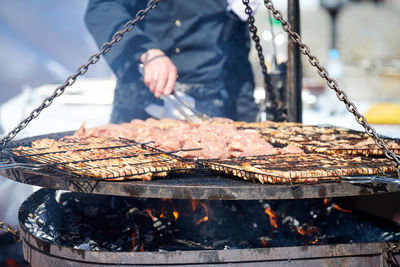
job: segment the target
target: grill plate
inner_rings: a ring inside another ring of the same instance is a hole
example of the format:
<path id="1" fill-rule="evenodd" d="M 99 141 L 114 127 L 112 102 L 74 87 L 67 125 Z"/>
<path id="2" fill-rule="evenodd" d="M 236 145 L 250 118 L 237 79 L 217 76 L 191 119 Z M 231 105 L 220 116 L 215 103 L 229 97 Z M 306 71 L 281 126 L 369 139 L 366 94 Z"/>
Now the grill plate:
<path id="1" fill-rule="evenodd" d="M 360 185 L 336 182 L 317 183 L 315 184 L 290 186 L 286 185 L 264 185 L 241 180 L 232 176 L 220 174 L 208 171 L 197 171 L 192 174 L 183 174 L 169 175 L 164 179 L 157 179 L 150 181 L 122 181 L 110 182 L 85 179 L 57 172 L 49 173 L 20 168 L 0 169 L 0 174 L 18 182 L 54 189 L 67 190 L 76 192 L 124 196 L 154 198 L 199 199 L 223 199 L 227 200 L 240 199 L 292 199 L 313 198 L 330 197 L 351 196 L 383 193 L 400 191 L 400 186 L 393 184 L 366 184 Z M 18 141 L 18 144 L 28 143 L 41 138 L 49 138 L 58 139 L 72 134 L 74 132 L 64 132 L 27 138 Z"/>

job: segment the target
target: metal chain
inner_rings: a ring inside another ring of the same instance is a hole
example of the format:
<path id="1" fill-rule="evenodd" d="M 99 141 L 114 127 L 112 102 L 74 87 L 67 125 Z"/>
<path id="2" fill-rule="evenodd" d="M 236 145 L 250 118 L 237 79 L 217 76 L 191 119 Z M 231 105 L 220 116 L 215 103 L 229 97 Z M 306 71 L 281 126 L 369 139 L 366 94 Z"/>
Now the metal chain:
<path id="1" fill-rule="evenodd" d="M 309 62 L 312 66 L 317 68 L 319 76 L 326 80 L 327 84 L 330 88 L 336 92 L 337 98 L 345 104 L 348 111 L 353 114 L 357 122 L 364 128 L 366 133 L 371 137 L 372 137 L 377 146 L 382 149 L 384 154 L 388 159 L 392 161 L 397 168 L 399 177 L 400 177 L 400 157 L 397 155 L 387 147 L 385 142 L 378 136 L 374 128 L 367 122 L 365 117 L 361 114 L 360 114 L 355 105 L 355 104 L 350 101 L 344 91 L 339 89 L 337 81 L 331 78 L 328 72 L 325 68 L 321 66 L 319 61 L 317 57 L 312 54 L 309 47 L 302 42 L 300 35 L 296 32 L 292 31 L 290 23 L 283 19 L 282 13 L 274 8 L 274 3 L 270 0 L 264 0 L 264 3 L 267 9 L 271 11 L 275 19 L 281 22 L 281 25 L 284 31 L 286 31 L 290 36 L 293 42 L 297 44 L 300 50 L 300 52 L 308 57 Z"/>
<path id="2" fill-rule="evenodd" d="M 110 41 L 103 44 L 100 49 L 99 52 L 93 55 L 88 59 L 88 63 L 84 64 L 78 68 L 77 72 L 69 77 L 65 80 L 64 84 L 56 88 L 51 96 L 45 98 L 39 106 L 31 112 L 29 116 L 22 121 L 12 130 L 3 138 L 0 141 L 0 150 L 1 152 L 10 140 L 11 140 L 22 130 L 46 108 L 50 106 L 55 98 L 61 96 L 64 92 L 67 87 L 73 85 L 78 77 L 84 75 L 87 71 L 90 65 L 96 64 L 99 60 L 101 56 L 109 52 L 113 45 L 114 44 L 122 40 L 123 37 L 126 32 L 129 32 L 134 29 L 137 22 L 143 20 L 149 11 L 155 8 L 160 0 L 150 0 L 147 4 L 146 8 L 137 12 L 135 18 L 125 23 L 125 24 L 121 30 L 115 33 Z"/>
<path id="3" fill-rule="evenodd" d="M 392 263 L 393 261 L 393 254 L 395 253 L 399 253 L 400 251 L 400 243 L 399 241 L 390 246 L 390 243 L 387 243 L 387 244 L 389 247 L 385 250 L 383 251 L 383 255 L 387 263 Z"/>
<path id="4" fill-rule="evenodd" d="M 269 74 L 266 66 L 262 47 L 260 44 L 260 39 L 257 33 L 257 28 L 255 25 L 255 19 L 253 15 L 252 16 L 253 11 L 249 4 L 250 0 L 241 0 L 245 6 L 245 11 L 248 16 L 247 22 L 249 23 L 249 29 L 252 34 L 252 40 L 254 41 L 255 45 L 258 55 L 260 64 L 264 78 L 264 84 L 269 100 L 269 106 L 268 110 L 273 116 L 273 121 L 287 121 L 286 111 L 282 107 L 277 101 L 277 98 L 273 86 L 271 82 L 271 78 Z"/>
<path id="5" fill-rule="evenodd" d="M 12 234 L 14 239 L 18 242 L 21 242 L 20 232 L 17 230 L 13 230 L 10 225 L 4 222 L 0 222 L 0 230 L 11 233 Z"/>

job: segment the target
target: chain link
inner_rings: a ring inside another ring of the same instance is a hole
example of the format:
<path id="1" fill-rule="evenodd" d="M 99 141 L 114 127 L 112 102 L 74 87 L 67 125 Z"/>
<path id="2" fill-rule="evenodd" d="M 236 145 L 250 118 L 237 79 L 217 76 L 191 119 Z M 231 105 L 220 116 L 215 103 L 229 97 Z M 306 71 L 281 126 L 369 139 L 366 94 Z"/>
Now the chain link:
<path id="1" fill-rule="evenodd" d="M 4 222 L 0 222 L 0 230 L 11 233 L 12 234 L 14 239 L 18 242 L 21 242 L 20 232 L 17 230 L 13 230 L 10 225 Z"/>
<path id="2" fill-rule="evenodd" d="M 253 11 L 249 4 L 250 0 L 242 0 L 245 7 L 245 13 L 249 16 L 247 21 L 249 24 L 249 29 L 252 34 L 252 38 L 255 44 L 255 46 L 259 58 L 259 62 L 261 67 L 264 79 L 264 84 L 269 100 L 269 104 L 267 109 L 272 116 L 274 121 L 286 121 L 287 119 L 286 111 L 282 107 L 283 105 L 278 103 L 276 95 L 273 86 L 271 82 L 271 78 L 269 74 L 266 66 L 262 47 L 260 44 L 260 39 L 257 33 L 257 28 L 254 23 L 255 23 L 255 19 L 253 15 L 252 16 Z"/>
<path id="3" fill-rule="evenodd" d="M 348 98 L 344 91 L 339 89 L 337 81 L 331 78 L 328 72 L 325 68 L 321 66 L 319 61 L 317 57 L 311 54 L 310 48 L 302 42 L 300 35 L 292 30 L 291 26 L 288 22 L 283 19 L 282 13 L 274 8 L 274 3 L 270 0 L 264 0 L 265 7 L 272 12 L 275 19 L 281 22 L 282 27 L 290 36 L 293 42 L 297 44 L 299 48 L 301 53 L 307 56 L 309 61 L 311 65 L 317 68 L 319 74 L 322 78 L 326 80 L 328 87 L 335 91 L 338 99 L 343 102 L 344 102 L 348 111 L 353 114 L 357 122 L 364 128 L 366 133 L 371 137 L 379 148 L 383 150 L 384 155 L 397 167 L 399 177 L 400 179 L 400 157 L 388 148 L 385 143 L 377 134 L 374 128 L 368 123 L 363 115 L 359 113 L 355 105 Z"/>
<path id="4" fill-rule="evenodd" d="M 145 9 L 141 10 L 136 14 L 135 18 L 129 21 L 125 24 L 121 30 L 115 33 L 110 41 L 103 44 L 98 52 L 90 57 L 87 63 L 79 67 L 76 73 L 70 76 L 65 80 L 64 84 L 56 88 L 51 96 L 45 98 L 40 105 L 31 112 L 29 116 L 22 121 L 12 130 L 3 138 L 0 141 L 0 151 L 2 151 L 7 144 L 22 130 L 46 108 L 50 106 L 55 98 L 61 96 L 64 92 L 67 87 L 73 85 L 78 77 L 84 75 L 87 71 L 90 65 L 93 65 L 97 63 L 102 55 L 108 53 L 113 45 L 114 44 L 122 40 L 124 34 L 134 29 L 136 23 L 144 19 L 147 13 L 151 10 L 155 8 L 160 0 L 150 0 L 147 5 Z"/>
<path id="5" fill-rule="evenodd" d="M 400 251 L 400 243 L 399 241 L 391 245 L 390 243 L 386 243 L 390 246 L 385 250 L 384 249 L 383 255 L 387 263 L 393 263 L 393 254 L 395 253 L 399 253 Z M 393 265 L 394 266 L 399 266 L 397 265 Z M 391 265 L 389 265 L 389 266 L 393 266 Z"/>

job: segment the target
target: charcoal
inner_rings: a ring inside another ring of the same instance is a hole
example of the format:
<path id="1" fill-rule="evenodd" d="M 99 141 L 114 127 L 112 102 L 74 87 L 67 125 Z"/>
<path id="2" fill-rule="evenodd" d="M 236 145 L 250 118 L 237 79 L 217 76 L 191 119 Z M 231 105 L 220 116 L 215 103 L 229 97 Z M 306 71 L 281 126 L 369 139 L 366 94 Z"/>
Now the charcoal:
<path id="1" fill-rule="evenodd" d="M 116 251 L 175 251 L 211 249 L 234 249 L 314 245 L 371 242 L 396 241 L 400 240 L 400 226 L 392 222 L 381 220 L 358 212 L 346 213 L 333 207 L 334 199 L 328 202 L 321 199 L 258 201 L 177 200 L 165 199 L 148 199 L 80 194 L 76 193 L 56 194 L 60 201 L 55 200 L 56 193 L 45 198 L 43 203 L 28 213 L 22 223 L 26 230 L 35 236 L 51 243 L 83 250 Z"/>

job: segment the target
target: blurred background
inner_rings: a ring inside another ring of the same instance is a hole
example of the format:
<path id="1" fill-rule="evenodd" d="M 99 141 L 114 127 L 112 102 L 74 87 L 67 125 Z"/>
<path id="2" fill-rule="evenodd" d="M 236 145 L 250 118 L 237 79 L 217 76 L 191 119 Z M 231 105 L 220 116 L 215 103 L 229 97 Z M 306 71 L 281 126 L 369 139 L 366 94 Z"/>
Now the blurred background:
<path id="1" fill-rule="evenodd" d="M 0 1 L 0 134 L 9 131 L 49 94 L 82 64 L 98 49 L 84 24 L 83 18 L 87 0 L 53 1 L 40 0 L 32 1 Z M 310 47 L 312 52 L 320 58 L 321 62 L 339 82 L 340 86 L 364 113 L 378 104 L 400 102 L 400 31 L 398 27 L 400 23 L 400 1 L 394 0 L 357 1 L 343 0 L 308 0 L 300 2 L 301 14 L 301 37 Z M 44 133 L 77 129 L 84 120 L 91 126 L 107 123 L 109 118 L 115 82 L 113 75 L 104 60 L 94 66 L 59 98 L 50 109 L 46 110 L 17 137 L 29 136 Z M 353 118 L 347 116 L 343 104 L 335 100 L 334 92 L 327 92 L 323 81 L 303 56 L 303 122 L 310 124 L 327 123 L 349 127 L 357 128 Z M 273 65 L 272 55 L 276 55 L 278 64 L 287 60 L 287 38 L 277 21 L 273 20 L 264 7 L 260 6 L 255 15 L 267 63 L 272 72 L 276 70 Z M 258 86 L 262 87 L 262 77 L 256 53 L 252 51 L 250 58 L 253 65 L 255 78 Z M 286 14 L 286 1 L 276 1 L 275 6 Z M 332 14 L 335 14 L 336 36 L 332 43 Z M 385 131 L 392 135 L 393 127 L 384 127 Z M 262 91 L 259 87 L 257 98 L 263 98 Z M 337 50 L 329 52 L 333 47 Z"/>

